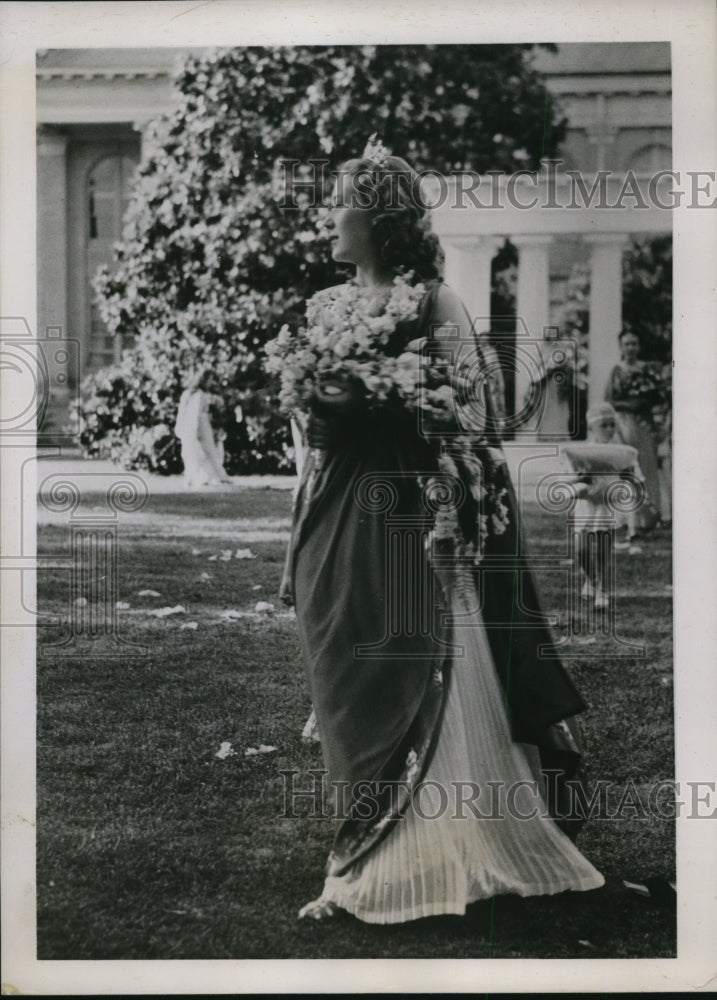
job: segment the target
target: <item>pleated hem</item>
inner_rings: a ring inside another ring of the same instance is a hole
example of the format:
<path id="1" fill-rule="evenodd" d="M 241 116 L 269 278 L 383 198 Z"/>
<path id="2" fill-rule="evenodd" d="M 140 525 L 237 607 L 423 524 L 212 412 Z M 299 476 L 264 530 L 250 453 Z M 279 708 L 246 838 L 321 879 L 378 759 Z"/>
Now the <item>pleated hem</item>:
<path id="1" fill-rule="evenodd" d="M 338 887 L 328 887 L 328 879 L 322 894 L 322 899 L 333 903 L 363 922 L 373 924 L 390 924 L 446 915 L 464 916 L 467 907 L 473 903 L 503 895 L 516 895 L 524 898 L 536 896 L 550 896 L 569 891 L 579 892 L 590 891 L 600 888 L 605 884 L 604 876 L 596 872 L 581 879 L 566 879 L 564 883 L 547 885 L 538 883 L 509 886 L 489 891 L 479 890 L 470 892 L 464 901 L 452 900 L 444 900 L 431 903 L 417 904 L 394 912 L 378 912 L 374 910 L 365 910 L 353 900 L 351 891 L 344 892 Z"/>
<path id="2" fill-rule="evenodd" d="M 602 876 L 548 816 L 532 774 L 524 749 L 512 740 L 501 691 L 482 621 L 456 628 L 456 639 L 466 652 L 452 664 L 440 734 L 422 785 L 403 817 L 382 841 L 341 876 L 328 876 L 321 896 L 367 923 L 390 924 L 439 915 L 463 915 L 468 904 L 501 895 L 536 896 L 595 889 L 605 884 Z M 483 816 L 464 816 L 462 804 L 466 781 L 475 800 L 496 806 L 500 827 Z M 491 798 L 496 786 L 500 789 L 496 802 Z"/>

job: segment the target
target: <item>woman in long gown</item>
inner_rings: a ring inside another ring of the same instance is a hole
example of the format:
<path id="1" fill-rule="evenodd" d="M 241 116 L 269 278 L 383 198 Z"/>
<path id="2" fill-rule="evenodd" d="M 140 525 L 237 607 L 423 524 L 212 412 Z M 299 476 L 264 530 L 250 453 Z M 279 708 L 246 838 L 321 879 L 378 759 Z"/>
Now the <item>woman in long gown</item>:
<path id="1" fill-rule="evenodd" d="M 657 445 L 649 420 L 651 407 L 656 403 L 655 392 L 648 377 L 649 371 L 647 363 L 638 359 L 640 348 L 640 338 L 632 331 L 623 330 L 619 335 L 621 362 L 612 369 L 606 388 L 605 398 L 617 412 L 617 435 L 620 441 L 637 449 L 645 486 L 645 500 L 637 514 L 638 528 L 649 530 L 659 518 L 660 492 Z"/>
<path id="2" fill-rule="evenodd" d="M 547 812 L 560 812 L 561 782 L 539 790 L 530 764 L 550 768 L 563 779 L 579 772 L 580 752 L 572 716 L 586 707 L 559 663 L 550 653 L 551 639 L 538 610 L 532 580 L 521 557 L 516 504 L 501 452 L 490 444 L 491 414 L 485 399 L 473 421 L 473 462 L 451 455 L 451 433 L 444 427 L 436 433 L 399 407 L 370 410 L 362 405 L 360 388 L 350 385 L 317 394 L 308 425 L 306 452 L 282 590 L 285 600 L 295 603 L 302 649 L 338 826 L 320 896 L 302 908 L 299 915 L 323 920 L 341 908 L 370 923 L 394 923 L 437 914 L 463 914 L 468 903 L 500 893 L 541 894 L 598 888 L 604 880 Z M 470 322 L 458 297 L 440 280 L 440 246 L 429 230 L 413 169 L 379 145 L 340 168 L 328 223 L 334 259 L 355 265 L 358 282 L 380 295 L 399 273 L 409 272 L 426 287 L 417 319 L 396 330 L 393 351 L 421 338 L 448 355 L 443 332 L 472 345 Z M 479 460 L 491 506 L 486 519 L 504 519 L 487 537 L 483 561 L 460 572 L 448 541 L 435 535 L 442 508 L 454 510 L 466 540 L 476 531 L 475 468 Z M 563 814 L 565 830 L 580 822 Z"/>
<path id="3" fill-rule="evenodd" d="M 223 467 L 223 454 L 212 427 L 209 412 L 211 397 L 202 387 L 202 373 L 191 373 L 179 401 L 174 431 L 180 441 L 185 483 L 188 487 L 194 488 L 210 485 L 217 485 L 232 482 Z"/>

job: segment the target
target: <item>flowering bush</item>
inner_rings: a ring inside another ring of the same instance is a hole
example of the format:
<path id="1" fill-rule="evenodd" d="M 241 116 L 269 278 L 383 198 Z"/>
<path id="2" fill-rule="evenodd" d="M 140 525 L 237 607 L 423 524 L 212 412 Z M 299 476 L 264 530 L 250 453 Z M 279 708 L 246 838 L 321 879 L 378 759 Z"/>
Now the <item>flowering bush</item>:
<path id="1" fill-rule="evenodd" d="M 180 444 L 174 432 L 181 386 L 174 382 L 172 369 L 163 370 L 166 377 L 160 379 L 137 352 L 126 351 L 120 364 L 103 369 L 86 377 L 82 384 L 80 399 L 73 415 L 74 427 L 86 456 L 110 459 L 128 468 L 138 468 L 164 475 L 182 471 Z M 271 471 L 293 467 L 293 455 L 285 439 L 285 421 L 277 414 L 274 398 L 268 393 L 245 388 L 219 392 L 220 405 L 214 404 L 210 410 L 212 423 L 219 433 L 224 432 L 225 466 L 230 474 Z M 213 391 L 225 385 L 220 370 L 204 382 Z"/>
<path id="2" fill-rule="evenodd" d="M 672 236 L 668 234 L 640 240 L 634 240 L 623 256 L 623 328 L 638 335 L 641 342 L 641 355 L 643 359 L 661 365 L 670 364 L 672 354 Z"/>
<path id="3" fill-rule="evenodd" d="M 120 363 L 90 375 L 83 381 L 79 402 L 72 416 L 75 430 L 87 456 L 110 459 L 128 467 L 168 473 L 181 467 L 178 443 L 173 436 L 169 422 L 172 402 L 130 352 L 126 352 Z"/>
<path id="4" fill-rule="evenodd" d="M 120 378 L 130 378 L 129 393 L 153 398 L 138 410 L 116 398 L 92 375 L 84 385 L 80 416 L 83 446 L 92 454 L 108 449 L 128 463 L 145 461 L 164 472 L 178 468 L 176 445 L 150 458 L 142 449 L 153 447 L 145 429 L 161 424 L 170 429 L 189 369 L 209 377 L 226 404 L 216 418 L 224 432 L 228 471 L 283 469 L 292 464 L 288 427 L 275 405 L 276 384 L 269 384 L 262 368 L 262 348 L 286 323 L 296 327 L 309 296 L 345 277 L 316 231 L 323 197 L 332 181 L 327 171 L 312 185 L 308 161 L 323 154 L 336 163 L 361 151 L 368 135 L 378 129 L 387 145 L 411 158 L 418 168 L 486 170 L 536 166 L 561 140 L 565 125 L 555 119 L 539 75 L 530 66 L 529 46 L 351 46 L 224 49 L 188 57 L 175 75 L 175 110 L 154 126 L 133 188 L 114 267 L 101 270 L 95 283 L 102 318 L 109 331 L 134 341 Z M 164 447 L 164 435 L 157 431 L 156 448 Z M 238 423 L 233 416 L 238 405 L 245 417 Z"/>

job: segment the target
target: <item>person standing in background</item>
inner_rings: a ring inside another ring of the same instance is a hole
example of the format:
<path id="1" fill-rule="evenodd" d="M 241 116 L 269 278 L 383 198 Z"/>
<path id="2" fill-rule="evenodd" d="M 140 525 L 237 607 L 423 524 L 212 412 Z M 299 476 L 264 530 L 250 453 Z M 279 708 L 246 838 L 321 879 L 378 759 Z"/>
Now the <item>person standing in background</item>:
<path id="1" fill-rule="evenodd" d="M 619 335 L 621 362 L 612 369 L 605 392 L 605 400 L 612 404 L 616 412 L 617 424 L 617 436 L 620 441 L 637 449 L 640 467 L 644 476 L 646 497 L 638 515 L 638 528 L 648 532 L 659 519 L 660 487 L 658 468 L 657 444 L 651 425 L 652 410 L 658 401 L 659 389 L 650 364 L 638 358 L 641 346 L 639 337 L 631 331 L 623 330 Z"/>
<path id="2" fill-rule="evenodd" d="M 210 420 L 209 409 L 212 398 L 203 388 L 203 377 L 201 373 L 191 372 L 179 402 L 175 427 L 175 434 L 180 439 L 185 483 L 191 488 L 209 485 L 217 485 L 232 482 L 223 467 L 223 445 L 215 434 Z"/>

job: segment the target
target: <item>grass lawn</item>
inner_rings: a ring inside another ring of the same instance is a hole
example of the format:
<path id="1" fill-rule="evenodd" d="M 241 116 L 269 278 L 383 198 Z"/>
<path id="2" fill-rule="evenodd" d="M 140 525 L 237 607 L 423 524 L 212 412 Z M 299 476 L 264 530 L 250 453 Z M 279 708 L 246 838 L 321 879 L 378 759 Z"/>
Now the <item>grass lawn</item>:
<path id="1" fill-rule="evenodd" d="M 322 766 L 319 747 L 302 745 L 299 735 L 310 709 L 294 619 L 276 599 L 289 523 L 290 493 L 277 490 L 248 489 L 221 494 L 155 496 L 141 513 L 121 517 L 118 598 L 131 606 L 119 612 L 120 637 L 139 645 L 118 645 L 110 639 L 68 638 L 67 626 L 41 628 L 38 639 L 38 959 L 144 959 L 413 957 L 438 958 L 535 958 L 668 957 L 675 955 L 675 915 L 625 891 L 622 883 L 651 875 L 674 876 L 674 823 L 625 808 L 621 819 L 592 819 L 580 836 L 579 846 L 605 876 L 606 887 L 594 892 L 527 899 L 504 897 L 472 905 L 465 917 L 441 917 L 382 929 L 345 916 L 323 925 L 295 919 L 300 906 L 318 894 L 333 829 L 329 820 L 313 819 L 300 807 L 298 818 L 282 818 L 284 787 L 280 769 L 298 769 L 308 782 L 307 769 Z M 574 647 L 566 662 L 590 709 L 582 719 L 591 777 L 612 782 L 611 802 L 631 781 L 644 802 L 651 783 L 673 777 L 670 539 L 664 533 L 645 542 L 642 556 L 620 555 L 617 566 L 618 632 L 625 641 L 646 643 L 645 657 L 600 634 L 594 646 Z M 38 549 L 48 566 L 40 575 L 39 608 L 68 618 L 71 597 L 69 572 L 59 564 L 69 553 L 68 525 L 48 522 L 40 527 Z M 554 554 L 564 545 L 564 531 L 556 518 L 533 507 L 525 513 L 535 555 Z M 544 608 L 565 614 L 566 569 L 540 574 Z M 258 600 L 274 602 L 276 615 L 251 614 Z M 158 619 L 149 611 L 178 605 L 186 612 Z M 274 753 L 244 756 L 244 750 L 264 744 L 278 748 Z M 237 752 L 222 759 L 216 756 L 223 741 Z M 234 551 L 250 547 L 255 559 L 234 558 Z M 234 620 L 220 617 L 228 609 L 243 613 Z M 161 596 L 139 596 L 149 588 Z"/>

